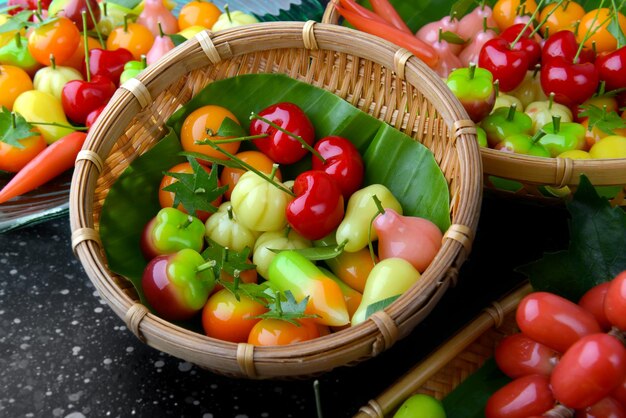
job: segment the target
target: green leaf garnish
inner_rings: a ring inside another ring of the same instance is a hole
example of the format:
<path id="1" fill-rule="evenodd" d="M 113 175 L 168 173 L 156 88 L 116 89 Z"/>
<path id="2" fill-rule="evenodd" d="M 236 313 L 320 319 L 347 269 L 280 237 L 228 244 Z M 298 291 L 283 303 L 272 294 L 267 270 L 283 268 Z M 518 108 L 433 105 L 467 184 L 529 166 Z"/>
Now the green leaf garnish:
<path id="1" fill-rule="evenodd" d="M 215 264 L 213 268 L 216 278 L 220 277 L 222 270 L 232 276 L 237 280 L 243 271 L 257 268 L 254 264 L 247 262 L 250 256 L 251 250 L 248 246 L 239 252 L 225 247 L 214 241 L 207 238 L 210 246 L 204 250 L 202 254 L 206 260 L 214 260 Z"/>
<path id="2" fill-rule="evenodd" d="M 247 247 L 238 252 L 227 248 L 208 238 L 209 247 L 201 253 L 205 260 L 210 260 L 214 262 L 212 269 L 218 283 L 231 292 L 238 301 L 241 294 L 266 305 L 264 292 L 268 285 L 258 288 L 259 285 L 252 283 L 240 283 L 240 276 L 243 271 L 254 269 L 257 266 L 247 261 L 250 257 L 251 249 Z M 223 279 L 222 272 L 227 273 L 235 279 L 231 282 Z"/>
<path id="3" fill-rule="evenodd" d="M 36 13 L 32 10 L 25 10 L 18 13 L 7 20 L 4 24 L 0 25 L 0 34 L 15 31 L 19 31 L 25 28 L 31 28 L 36 29 L 44 25 L 54 22 L 60 18 L 58 17 L 50 17 L 42 20 L 36 19 L 36 21 L 30 21 L 31 17 Z"/>
<path id="4" fill-rule="evenodd" d="M 459 36 L 459 35 L 453 32 L 449 31 L 445 31 L 440 34 L 440 39 L 445 41 L 451 44 L 464 45 L 467 41 Z"/>
<path id="5" fill-rule="evenodd" d="M 284 192 L 290 195 L 295 197 L 295 194 L 288 188 L 280 182 L 275 180 L 274 177 L 275 172 L 278 168 L 278 164 L 274 163 L 274 169 L 269 176 L 236 156 L 232 154 L 225 149 L 221 147 L 215 142 L 210 140 L 205 142 L 213 148 L 227 156 L 231 160 L 238 163 L 241 169 L 251 171 L 271 184 L 275 187 Z"/>
<path id="6" fill-rule="evenodd" d="M 570 230 L 570 244 L 567 250 L 551 253 L 546 253 L 542 259 L 518 267 L 516 271 L 523 273 L 529 278 L 534 289 L 552 292 L 577 302 L 584 293 L 595 285 L 608 281 L 626 268 L 626 214 L 621 207 L 611 207 L 607 200 L 599 196 L 585 175 L 581 175 L 580 183 L 572 201 L 567 204 L 567 208 L 571 215 Z"/>
<path id="7" fill-rule="evenodd" d="M 591 104 L 587 105 L 582 105 L 581 108 L 585 110 L 579 113 L 581 117 L 588 117 L 588 130 L 590 131 L 595 127 L 601 130 L 601 131 L 610 135 L 615 135 L 614 130 L 626 128 L 626 120 L 622 119 L 618 113 L 614 111 L 607 111 L 606 108 L 600 108 L 597 106 Z"/>
<path id="8" fill-rule="evenodd" d="M 3 106 L 0 112 L 0 141 L 8 144 L 17 148 L 23 149 L 24 145 L 20 141 L 26 138 L 39 135 L 31 130 L 33 127 L 18 113 L 13 113 Z"/>
<path id="9" fill-rule="evenodd" d="M 269 297 L 270 301 L 268 305 L 269 311 L 261 315 L 256 316 L 256 318 L 269 319 L 277 319 L 286 321 L 298 326 L 302 326 L 296 319 L 311 318 L 319 317 L 315 315 L 306 314 L 305 311 L 309 298 L 308 296 L 298 303 L 290 290 L 286 290 L 285 292 L 276 291 L 272 288 L 268 288 L 265 293 Z"/>
<path id="10" fill-rule="evenodd" d="M 173 205 L 176 208 L 180 203 L 188 213 L 197 214 L 197 211 L 203 211 L 215 213 L 218 209 L 211 203 L 220 196 L 228 189 L 227 185 L 219 187 L 218 182 L 218 171 L 214 165 L 208 174 L 194 158 L 187 158 L 193 169 L 193 174 L 189 173 L 179 173 L 169 172 L 163 173 L 179 180 L 162 189 L 162 190 L 172 192 L 175 194 Z"/>
<path id="11" fill-rule="evenodd" d="M 218 130 L 217 135 L 221 137 L 242 137 L 246 135 L 246 131 L 241 127 L 242 126 L 230 118 L 226 117 L 222 122 Z"/>
<path id="12" fill-rule="evenodd" d="M 442 400 L 447 417 L 464 418 L 484 418 L 485 405 L 490 396 L 496 391 L 512 380 L 502 373 L 492 357 L 486 361 L 477 371 L 473 373 L 451 392 Z"/>
<path id="13" fill-rule="evenodd" d="M 620 24 L 619 17 L 619 9 L 616 4 L 615 0 L 612 0 L 612 15 L 611 20 L 607 28 L 608 32 L 616 39 L 617 43 L 617 49 L 622 47 L 622 46 L 626 45 L 626 36 L 623 31 Z"/>
<path id="14" fill-rule="evenodd" d="M 399 295 L 395 295 L 381 300 L 377 302 L 371 304 L 367 306 L 366 310 L 365 319 L 369 318 L 372 314 L 380 310 L 384 309 L 400 297 L 400 293 Z"/>
<path id="15" fill-rule="evenodd" d="M 463 16 L 467 14 L 474 5 L 474 0 L 458 0 L 452 4 L 450 11 L 450 16 L 455 16 L 460 19 Z"/>
<path id="16" fill-rule="evenodd" d="M 212 164 L 217 164 L 225 167 L 242 169 L 241 164 L 236 161 L 232 160 L 226 160 L 214 157 L 204 154 L 196 152 L 184 151 L 177 154 L 188 158 L 190 157 L 197 160 L 202 161 L 210 162 Z"/>
<path id="17" fill-rule="evenodd" d="M 335 258 L 343 253 L 345 245 L 345 243 L 340 245 L 325 246 L 315 247 L 310 247 L 298 249 L 291 249 L 287 250 L 299 253 L 308 259 L 314 261 L 318 261 L 327 260 Z M 285 249 L 271 249 L 268 250 L 276 254 L 282 251 L 288 251 Z"/>
<path id="18" fill-rule="evenodd" d="M 178 46 L 188 40 L 184 36 L 177 34 L 167 34 L 171 39 L 174 45 L 174 46 Z"/>
<path id="19" fill-rule="evenodd" d="M 224 281 L 219 281 L 220 284 L 234 295 L 238 301 L 242 295 L 267 307 L 268 296 L 266 292 L 268 288 L 268 282 L 264 282 L 259 284 L 253 283 L 239 283 Z"/>
<path id="20" fill-rule="evenodd" d="M 14 31 L 18 31 L 34 24 L 29 20 L 34 13 L 34 11 L 30 10 L 25 10 L 16 14 L 6 21 L 4 24 L 0 25 L 0 34 Z"/>

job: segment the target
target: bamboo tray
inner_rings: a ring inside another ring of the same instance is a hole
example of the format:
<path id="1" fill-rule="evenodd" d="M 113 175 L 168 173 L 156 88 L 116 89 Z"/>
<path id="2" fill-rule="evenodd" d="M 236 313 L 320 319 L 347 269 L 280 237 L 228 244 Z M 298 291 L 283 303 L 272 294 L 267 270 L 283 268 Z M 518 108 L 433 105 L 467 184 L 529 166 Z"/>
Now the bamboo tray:
<path id="1" fill-rule="evenodd" d="M 545 158 L 502 152 L 487 148 L 480 149 L 483 166 L 484 185 L 485 189 L 503 197 L 517 197 L 545 204 L 558 204 L 563 202 L 563 198 L 570 198 L 575 191 L 580 179 L 581 174 L 586 175 L 594 186 L 616 187 L 620 189 L 611 200 L 611 205 L 626 205 L 626 158 L 615 159 L 576 160 L 568 158 Z M 339 24 L 340 16 L 334 5 L 339 4 L 339 0 L 329 0 L 322 18 L 322 23 Z M 514 192 L 498 188 L 494 184 L 491 177 L 495 177 L 515 181 L 519 183 L 520 188 Z M 553 197 L 542 191 L 544 185 L 558 189 L 569 187 L 569 192 L 564 188 L 562 198 Z"/>
<path id="2" fill-rule="evenodd" d="M 418 363 L 377 397 L 369 401 L 367 405 L 362 406 L 354 417 L 359 418 L 379 418 L 390 417 L 407 398 L 416 393 L 423 393 L 441 400 L 484 364 L 484 362 L 493 356 L 495 348 L 501 339 L 518 331 L 515 319 L 515 311 L 521 299 L 532 291 L 532 287 L 527 283 L 498 301 L 494 302 L 464 328 L 444 343 L 422 362 Z"/>
<path id="3" fill-rule="evenodd" d="M 408 52 L 380 39 L 346 28 L 309 21 L 261 23 L 213 33 L 202 32 L 177 48 L 117 91 L 92 129 L 76 162 L 70 197 L 70 216 L 73 249 L 101 296 L 137 336 L 150 346 L 220 374 L 254 379 L 310 377 L 340 366 L 356 364 L 379 354 L 407 335 L 433 308 L 456 279 L 460 267 L 470 252 L 479 217 L 482 194 L 482 166 L 473 126 L 462 106 L 434 73 Z M 200 90 L 213 81 L 248 73 L 281 73 L 330 91 L 364 111 L 396 127 L 422 143 L 432 151 L 449 185 L 451 226 L 445 234 L 441 249 L 418 283 L 387 308 L 361 324 L 314 340 L 283 347 L 258 347 L 221 341 L 184 329 L 157 317 L 141 304 L 130 282 L 110 271 L 99 237 L 99 216 L 109 188 L 132 161 L 151 147 L 166 134 L 165 121 Z"/>

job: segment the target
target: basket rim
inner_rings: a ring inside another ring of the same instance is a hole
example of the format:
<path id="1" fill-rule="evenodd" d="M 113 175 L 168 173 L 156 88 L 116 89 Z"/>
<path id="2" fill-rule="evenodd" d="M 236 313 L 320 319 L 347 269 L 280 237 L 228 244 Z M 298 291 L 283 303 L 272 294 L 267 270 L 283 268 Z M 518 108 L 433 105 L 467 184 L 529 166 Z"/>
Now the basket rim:
<path id="1" fill-rule="evenodd" d="M 140 74 L 134 83 L 139 85 L 140 96 L 120 87 L 90 131 L 83 149 L 105 158 L 109 155 L 114 141 L 106 141 L 107 136 L 116 140 L 140 107 L 141 95 L 155 97 L 166 88 L 156 82 L 161 78 L 168 78 L 170 86 L 178 78 L 196 69 L 211 65 L 217 51 L 217 59 L 227 59 L 248 53 L 264 51 L 263 39 L 272 39 L 279 44 L 270 49 L 290 48 L 319 49 L 355 54 L 356 45 L 365 50 L 374 46 L 384 52 L 384 59 L 361 57 L 378 63 L 388 68 L 394 68 L 398 48 L 386 41 L 348 28 L 309 21 L 305 22 L 266 22 L 243 26 L 214 33 L 202 32 L 186 42 Z M 351 344 L 356 362 L 371 357 L 388 348 L 380 329 L 372 320 L 313 340 L 282 347 L 254 347 L 252 354 L 247 354 L 254 370 L 245 371 L 251 364 L 240 364 L 243 374 L 253 378 L 264 376 L 276 378 L 291 375 L 286 373 L 272 374 L 272 363 L 293 364 L 292 376 L 324 372 L 347 363 L 338 359 L 331 349 Z M 477 227 L 482 195 L 482 166 L 474 131 L 456 128 L 455 122 L 469 119 L 467 113 L 441 80 L 420 60 L 412 56 L 406 60 L 404 71 L 407 82 L 424 77 L 422 94 L 430 100 L 437 99 L 445 104 L 438 111 L 450 129 L 458 134 L 454 145 L 459 155 L 459 200 L 467 204 L 458 206 L 455 222 L 468 227 L 470 244 Z M 89 233 L 84 237 L 84 231 L 94 231 L 93 210 L 93 194 L 99 173 L 89 159 L 77 160 L 70 192 L 70 220 L 75 254 L 86 268 L 86 272 L 101 296 L 120 317 L 124 319 L 136 303 L 118 287 L 100 252 L 97 234 Z M 408 333 L 415 326 L 416 316 L 430 311 L 455 279 L 469 249 L 455 239 L 446 239 L 435 260 L 422 276 L 423 280 L 384 310 L 401 332 Z M 178 327 L 145 311 L 133 331 L 149 345 L 166 352 L 171 343 L 185 348 L 187 357 L 175 354 L 202 366 L 202 354 L 231 360 L 234 354 L 246 350 L 245 345 L 222 341 Z M 213 47 L 211 55 L 204 49 L 207 37 Z M 307 37 L 307 30 L 314 34 L 313 45 Z M 303 368 L 303 357 L 312 366 Z M 158 333 L 164 329 L 170 333 L 165 337 Z M 187 57 L 181 66 L 180 55 Z M 248 42 L 253 36 L 258 42 Z M 410 309 L 422 305 L 419 310 Z"/>

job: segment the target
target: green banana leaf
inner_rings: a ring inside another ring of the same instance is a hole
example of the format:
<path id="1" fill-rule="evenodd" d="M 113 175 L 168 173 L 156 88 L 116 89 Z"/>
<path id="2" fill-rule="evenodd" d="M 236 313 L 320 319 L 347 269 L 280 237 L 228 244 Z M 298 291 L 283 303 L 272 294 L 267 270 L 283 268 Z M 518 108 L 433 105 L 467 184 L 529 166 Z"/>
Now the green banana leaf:
<path id="1" fill-rule="evenodd" d="M 141 275 L 147 263 L 142 256 L 139 245 L 143 227 L 159 210 L 158 189 L 163 173 L 176 163 L 185 160 L 178 153 L 182 151 L 178 136 L 185 117 L 196 109 L 207 104 L 224 106 L 233 112 L 244 128 L 249 128 L 249 115 L 277 102 L 288 101 L 298 104 L 310 118 L 315 128 L 317 139 L 331 134 L 344 136 L 353 142 L 364 157 L 366 168 L 366 183 L 379 182 L 389 187 L 404 207 L 404 214 L 424 217 L 432 221 L 444 231 L 450 226 L 448 185 L 430 150 L 399 131 L 363 112 L 334 94 L 283 75 L 273 74 L 250 74 L 231 78 L 211 83 L 183 107 L 171 116 L 167 123 L 171 130 L 155 147 L 136 159 L 111 188 L 102 209 L 100 232 L 109 267 L 112 271 L 129 279 L 134 285 L 142 301 L 145 302 L 141 286 Z M 305 158 L 305 162 L 289 167 L 281 167 L 284 180 L 294 178 L 297 172 L 308 168 L 311 159 Z"/>
<path id="2" fill-rule="evenodd" d="M 108 263 L 111 270 L 131 280 L 133 284 L 139 293 L 142 303 L 147 304 L 141 289 L 141 282 L 142 274 L 146 264 L 140 248 L 140 241 L 143 228 L 147 223 L 161 208 L 158 199 L 158 190 L 163 174 L 174 165 L 185 161 L 185 158 L 177 155 L 182 149 L 178 137 L 171 131 L 162 139 L 155 146 L 133 162 L 110 189 L 101 213 L 100 226 L 100 233 Z"/>
<path id="3" fill-rule="evenodd" d="M 484 362 L 483 366 L 474 373 L 443 399 L 443 404 L 447 417 L 460 418 L 485 418 L 484 409 L 488 399 L 492 394 L 503 386 L 512 380 L 500 371 L 494 359 L 492 358 Z"/>
<path id="4" fill-rule="evenodd" d="M 450 226 L 449 207 L 449 202 L 447 198 L 448 189 L 441 184 L 441 172 L 437 170 L 430 170 L 419 173 L 419 182 L 416 182 L 416 167 L 427 166 L 431 165 L 432 153 L 423 151 L 424 147 L 417 147 L 415 141 L 401 132 L 386 124 L 381 124 L 381 128 L 370 144 L 364 156 L 365 164 L 367 168 L 365 181 L 369 184 L 385 184 L 399 201 L 406 213 L 430 219 L 444 232 Z M 433 185 L 440 185 L 437 192 L 446 194 L 446 199 L 433 199 Z M 388 161 L 393 161 L 393 169 L 390 170 L 391 166 Z"/>

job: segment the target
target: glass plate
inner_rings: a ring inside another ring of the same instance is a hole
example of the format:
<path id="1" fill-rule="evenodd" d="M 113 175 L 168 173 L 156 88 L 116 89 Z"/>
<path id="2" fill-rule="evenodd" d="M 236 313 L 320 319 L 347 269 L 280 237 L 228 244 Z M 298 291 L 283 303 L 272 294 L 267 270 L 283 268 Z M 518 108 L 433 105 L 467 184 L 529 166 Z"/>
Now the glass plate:
<path id="1" fill-rule="evenodd" d="M 68 172 L 45 185 L 31 192 L 0 205 L 0 233 L 66 215 L 69 210 L 69 195 L 72 173 Z M 324 10 L 322 3 L 318 0 L 270 0 L 266 1 L 252 0 L 214 0 L 215 4 L 221 8 L 228 3 L 230 10 L 240 10 L 253 14 L 258 17 L 260 21 L 298 21 L 311 20 L 320 21 Z M 0 189 L 8 182 L 9 177 L 0 175 Z M 188 1 L 178 0 L 178 5 L 174 12 Z M 0 0 L 0 7 L 6 4 L 6 0 Z"/>
<path id="2" fill-rule="evenodd" d="M 69 195 L 72 173 L 73 172 L 69 171 L 51 181 L 45 185 L 31 192 L 18 197 L 0 205 L 0 233 L 15 229 L 21 227 L 34 224 L 65 215 L 69 209 Z M 2 187 L 8 182 L 7 177 L 0 179 L 0 186 Z"/>

